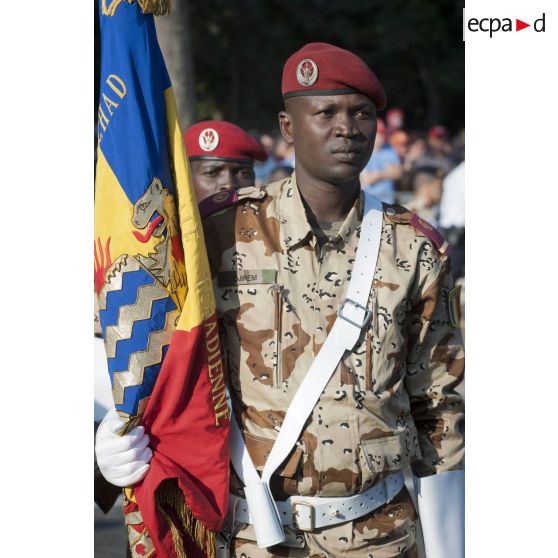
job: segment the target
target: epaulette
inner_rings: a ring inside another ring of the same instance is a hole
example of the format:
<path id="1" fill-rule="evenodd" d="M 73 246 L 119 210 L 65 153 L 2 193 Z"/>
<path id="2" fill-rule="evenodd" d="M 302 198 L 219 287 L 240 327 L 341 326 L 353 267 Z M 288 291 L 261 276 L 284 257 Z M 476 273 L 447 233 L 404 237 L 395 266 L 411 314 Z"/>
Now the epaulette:
<path id="1" fill-rule="evenodd" d="M 265 196 L 265 192 L 257 187 L 251 186 L 238 189 L 239 190 L 224 190 L 216 193 L 202 200 L 198 205 L 200 215 L 202 219 L 246 199 L 261 199 Z"/>
<path id="2" fill-rule="evenodd" d="M 396 223 L 409 224 L 418 230 L 422 234 L 427 237 L 442 255 L 448 254 L 449 244 L 438 230 L 429 223 L 402 206 L 395 204 L 384 204 L 384 210 L 388 219 Z"/>

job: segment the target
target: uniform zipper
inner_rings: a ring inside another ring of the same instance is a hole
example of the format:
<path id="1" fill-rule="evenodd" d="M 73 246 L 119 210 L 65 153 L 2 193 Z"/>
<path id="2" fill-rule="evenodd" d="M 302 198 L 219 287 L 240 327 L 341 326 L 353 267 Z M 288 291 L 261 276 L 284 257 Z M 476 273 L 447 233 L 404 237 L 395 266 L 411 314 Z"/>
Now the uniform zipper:
<path id="1" fill-rule="evenodd" d="M 372 288 L 371 295 L 371 300 L 372 322 L 372 326 L 374 337 L 377 337 L 379 333 L 378 315 L 378 311 L 377 290 L 374 288 Z"/>
<path id="2" fill-rule="evenodd" d="M 282 326 L 282 303 L 283 299 L 282 294 L 283 286 L 276 284 L 269 289 L 272 290 L 275 307 L 275 314 L 274 327 L 276 334 L 276 347 L 277 355 L 275 359 L 274 382 L 274 387 L 278 389 L 282 388 L 281 354 Z"/>
<path id="3" fill-rule="evenodd" d="M 367 331 L 366 338 L 366 356 L 365 354 L 367 368 L 366 381 L 366 388 L 369 392 L 373 390 L 373 352 L 372 348 L 373 340 L 378 338 L 378 313 L 377 290 L 372 287 L 371 297 L 372 327 Z"/>

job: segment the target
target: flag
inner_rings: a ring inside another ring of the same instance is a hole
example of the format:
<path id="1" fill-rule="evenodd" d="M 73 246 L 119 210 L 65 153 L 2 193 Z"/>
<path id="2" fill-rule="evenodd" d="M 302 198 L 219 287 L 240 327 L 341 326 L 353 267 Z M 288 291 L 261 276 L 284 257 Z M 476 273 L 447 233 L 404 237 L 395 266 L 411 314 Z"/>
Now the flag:
<path id="1" fill-rule="evenodd" d="M 169 78 L 156 37 L 153 13 L 164 13 L 167 7 L 165 0 L 100 0 L 101 54 L 101 78 L 98 117 L 98 144 L 95 193 L 94 277 L 115 405 L 127 432 L 141 422 L 149 436 L 154 454 L 148 475 L 138 485 L 125 491 L 125 513 L 132 555 L 177 558 L 215 555 L 215 538 L 226 513 L 228 494 L 228 411 L 220 353 L 215 304 L 203 234 Z"/>

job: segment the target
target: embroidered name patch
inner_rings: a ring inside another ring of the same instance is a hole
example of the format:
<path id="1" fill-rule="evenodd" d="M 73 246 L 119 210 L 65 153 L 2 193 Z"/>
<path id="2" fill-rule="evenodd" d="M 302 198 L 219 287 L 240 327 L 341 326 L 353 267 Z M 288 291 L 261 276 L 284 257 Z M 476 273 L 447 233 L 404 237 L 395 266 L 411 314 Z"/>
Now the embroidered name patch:
<path id="1" fill-rule="evenodd" d="M 218 275 L 218 283 L 220 287 L 225 287 L 238 285 L 257 284 L 273 284 L 276 282 L 277 274 L 277 270 L 269 269 L 261 269 L 259 270 L 249 270 L 227 271 L 220 272 Z"/>

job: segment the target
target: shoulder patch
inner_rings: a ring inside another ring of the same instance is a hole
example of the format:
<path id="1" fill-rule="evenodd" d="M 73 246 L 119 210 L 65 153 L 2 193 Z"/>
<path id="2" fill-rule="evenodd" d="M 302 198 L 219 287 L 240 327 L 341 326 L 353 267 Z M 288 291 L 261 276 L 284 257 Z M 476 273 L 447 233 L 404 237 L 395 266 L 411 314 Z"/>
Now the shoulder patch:
<path id="1" fill-rule="evenodd" d="M 418 230 L 422 234 L 427 237 L 443 256 L 448 252 L 449 244 L 444 238 L 440 232 L 429 223 L 421 218 L 417 215 L 401 205 L 395 204 L 384 204 L 384 212 L 388 221 L 403 224 L 409 224 Z"/>
<path id="2" fill-rule="evenodd" d="M 238 195 L 236 191 L 230 190 L 223 190 L 212 195 L 201 201 L 198 205 L 200 215 L 203 219 L 215 212 L 232 205 L 238 201 Z"/>
<path id="3" fill-rule="evenodd" d="M 395 223 L 402 223 L 406 224 L 410 222 L 413 214 L 406 208 L 400 205 L 396 204 L 384 204 L 384 212 L 388 220 Z"/>
<path id="4" fill-rule="evenodd" d="M 449 244 L 444 238 L 441 233 L 430 224 L 422 219 L 417 214 L 413 214 L 409 222 L 413 226 L 430 240 L 442 255 L 446 254 L 448 252 Z"/>
<path id="5" fill-rule="evenodd" d="M 238 190 L 224 190 L 216 193 L 202 200 L 198 205 L 200 215 L 202 219 L 235 204 L 236 202 L 248 199 L 260 199 L 265 196 L 265 192 L 258 188 L 254 187 L 246 187 Z"/>

